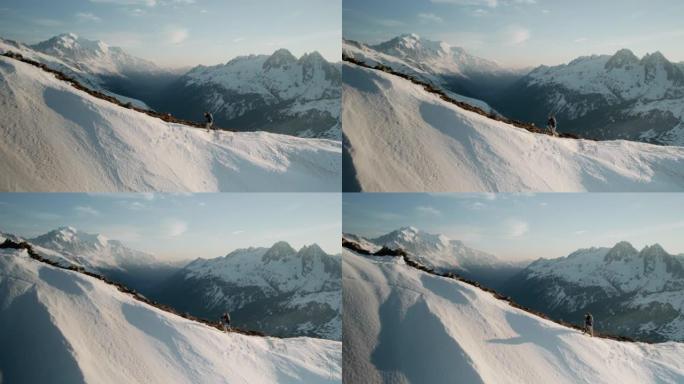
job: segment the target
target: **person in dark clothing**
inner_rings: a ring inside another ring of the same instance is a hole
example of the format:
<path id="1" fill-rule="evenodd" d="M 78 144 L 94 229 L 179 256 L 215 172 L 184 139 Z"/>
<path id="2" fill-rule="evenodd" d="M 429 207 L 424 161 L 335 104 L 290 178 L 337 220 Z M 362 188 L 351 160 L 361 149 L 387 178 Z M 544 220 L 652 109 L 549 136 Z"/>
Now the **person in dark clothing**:
<path id="1" fill-rule="evenodd" d="M 548 120 L 547 123 L 547 127 L 553 136 L 558 136 L 556 128 L 557 128 L 557 121 L 554 115 L 550 115 Z"/>
<path id="2" fill-rule="evenodd" d="M 221 319 L 221 323 L 223 327 L 224 332 L 230 330 L 230 325 L 231 321 L 230 316 L 228 312 L 226 312 L 222 315 Z"/>
<path id="3" fill-rule="evenodd" d="M 206 127 L 207 131 L 210 131 L 212 129 L 214 122 L 213 115 L 209 112 L 205 112 L 204 116 L 205 116 Z"/>
<path id="4" fill-rule="evenodd" d="M 593 337 L 594 336 L 593 327 L 593 316 L 589 313 L 588 312 L 585 316 L 585 332 L 591 336 Z"/>

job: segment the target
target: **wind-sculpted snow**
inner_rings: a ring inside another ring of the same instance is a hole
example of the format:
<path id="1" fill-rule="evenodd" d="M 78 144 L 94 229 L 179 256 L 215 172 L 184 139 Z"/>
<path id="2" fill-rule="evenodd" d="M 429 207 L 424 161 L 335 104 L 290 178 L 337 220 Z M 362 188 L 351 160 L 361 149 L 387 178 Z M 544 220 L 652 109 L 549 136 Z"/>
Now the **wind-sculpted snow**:
<path id="1" fill-rule="evenodd" d="M 0 189 L 7 191 L 156 191 L 165 192 L 252 191 L 338 191 L 340 187 L 341 163 L 341 144 L 335 141 L 298 138 L 262 132 L 241 133 L 221 132 L 210 133 L 178 124 L 169 123 L 91 96 L 30 65 L 3 57 L 0 61 L 0 131 L 4 138 L 0 146 Z"/>
<path id="2" fill-rule="evenodd" d="M 345 249 L 343 253 L 343 301 L 344 383 L 439 383 L 443 382 L 490 383 L 676 383 L 684 381 L 684 344 L 666 343 L 653 345 L 623 342 L 587 336 L 578 331 L 538 317 L 508 304 L 477 288 L 455 280 L 432 275 L 406 265 L 400 257 L 364 256 Z"/>
<path id="3" fill-rule="evenodd" d="M 339 383 L 341 375 L 341 346 L 339 342 L 305 338 L 285 339 L 248 336 L 236 333 L 223 333 L 213 328 L 163 311 L 140 302 L 100 280 L 31 260 L 23 250 L 0 250 L 0 374 L 6 383 L 64 382 L 78 383 Z"/>
<path id="4" fill-rule="evenodd" d="M 343 70 L 343 130 L 346 138 L 345 151 L 350 155 L 354 172 L 345 172 L 345 186 L 357 183 L 363 191 L 466 191 L 470 192 L 543 191 L 679 191 L 684 189 L 684 147 L 664 147 L 628 141 L 597 141 L 560 138 L 532 133 L 472 112 L 466 111 L 427 92 L 420 86 L 390 74 L 345 63 Z"/>

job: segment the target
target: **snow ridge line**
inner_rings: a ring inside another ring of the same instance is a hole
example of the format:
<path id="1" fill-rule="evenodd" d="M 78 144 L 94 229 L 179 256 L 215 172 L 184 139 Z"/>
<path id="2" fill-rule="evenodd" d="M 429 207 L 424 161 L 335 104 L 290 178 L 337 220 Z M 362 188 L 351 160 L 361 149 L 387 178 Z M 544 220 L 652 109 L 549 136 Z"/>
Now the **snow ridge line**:
<path id="1" fill-rule="evenodd" d="M 198 322 L 218 330 L 224 332 L 221 322 L 213 322 L 209 320 L 196 317 L 186 313 L 180 313 L 171 307 L 154 301 L 147 298 L 133 289 L 127 287 L 120 283 L 112 281 L 101 275 L 86 270 L 82 267 L 72 265 L 65 267 L 54 261 L 44 258 L 34 250 L 32 245 L 25 241 L 17 242 L 7 239 L 0 245 L 0 249 L 9 249 L 26 250 L 29 256 L 33 259 L 60 269 L 72 271 L 86 275 L 95 278 L 115 287 L 121 292 L 127 294 L 134 299 L 161 310 L 195 322 Z M 250 336 L 267 337 L 272 337 L 279 338 L 281 337 L 267 335 L 258 331 L 240 329 L 231 326 L 227 332 L 232 332 Z"/>
<path id="2" fill-rule="evenodd" d="M 468 111 L 476 113 L 493 120 L 505 123 L 520 128 L 524 129 L 533 133 L 554 136 L 549 132 L 531 123 L 524 122 L 504 117 L 493 112 L 488 113 L 480 108 L 461 101 L 456 100 L 450 97 L 443 91 L 432 84 L 427 83 L 412 76 L 396 71 L 389 67 L 382 64 L 378 64 L 373 66 L 364 62 L 343 54 L 343 61 L 362 67 L 369 69 L 381 71 L 392 75 L 400 77 L 422 87 L 426 92 L 434 94 L 438 96 L 444 101 L 448 102 Z M 563 138 L 599 141 L 595 139 L 583 137 L 569 133 L 558 132 L 558 137 Z"/>
<path id="3" fill-rule="evenodd" d="M 374 253 L 364 248 L 356 242 L 342 238 L 342 246 L 352 251 L 366 256 L 381 257 L 402 257 L 405 263 L 410 267 L 435 276 L 452 279 L 473 286 L 491 294 L 497 299 L 507 302 L 511 306 L 529 313 L 533 315 L 560 325 L 580 331 L 584 331 L 584 328 L 575 324 L 549 318 L 546 314 L 521 305 L 515 302 L 511 297 L 503 295 L 493 289 L 483 286 L 479 282 L 465 278 L 453 272 L 440 273 L 411 259 L 402 248 L 392 249 L 384 246 L 379 250 Z M 594 332 L 594 337 L 623 342 L 640 342 L 650 344 L 659 344 L 655 342 L 636 340 L 630 337 Z"/>
<path id="4" fill-rule="evenodd" d="M 133 106 L 132 103 L 122 103 L 117 99 L 104 93 L 87 88 L 75 79 L 61 72 L 51 68 L 44 64 L 27 58 L 20 54 L 12 51 L 7 51 L 1 55 L 33 66 L 52 74 L 59 80 L 67 82 L 73 87 L 99 99 L 107 101 L 120 107 L 136 111 L 169 123 L 173 123 L 187 126 L 193 128 L 202 129 L 206 129 L 206 125 L 192 121 L 177 118 L 168 113 L 161 113 L 151 110 L 144 109 Z M 214 125 L 213 129 L 223 131 L 238 132 L 236 131 L 217 127 Z"/>

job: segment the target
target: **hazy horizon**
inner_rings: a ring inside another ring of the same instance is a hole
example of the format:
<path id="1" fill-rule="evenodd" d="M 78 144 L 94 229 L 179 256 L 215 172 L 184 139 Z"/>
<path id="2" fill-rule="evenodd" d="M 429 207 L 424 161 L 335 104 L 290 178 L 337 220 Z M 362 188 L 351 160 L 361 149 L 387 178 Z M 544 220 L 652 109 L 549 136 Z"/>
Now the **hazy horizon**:
<path id="1" fill-rule="evenodd" d="M 74 33 L 89 40 L 100 40 L 112 46 L 118 46 L 135 56 L 152 61 L 163 67 L 174 68 L 223 64 L 236 57 L 252 54 L 271 54 L 278 49 L 285 48 L 298 57 L 314 51 L 320 52 L 329 62 L 340 61 L 341 43 L 341 3 L 327 0 L 294 0 L 286 3 L 275 0 L 261 0 L 252 2 L 211 0 L 70 0 L 46 3 L 38 0 L 6 0 L 0 7 L 0 37 L 28 44 L 34 44 L 64 33 Z"/>
<path id="2" fill-rule="evenodd" d="M 683 219 L 684 196 L 668 194 L 557 194 L 387 194 L 379 196 L 363 194 L 344 194 L 343 199 L 343 232 L 373 238 L 403 227 L 412 226 L 428 233 L 443 234 L 453 240 L 461 240 L 468 246 L 494 255 L 503 260 L 517 261 L 564 257 L 579 249 L 594 247 L 611 247 L 621 241 L 627 241 L 640 250 L 645 246 L 659 243 L 669 254 L 684 254 Z"/>
<path id="3" fill-rule="evenodd" d="M 639 56 L 660 51 L 672 62 L 684 62 L 684 51 L 680 43 L 684 35 L 680 20 L 684 12 L 684 3 L 672 0 L 658 0 L 647 6 L 637 0 L 594 2 L 589 1 L 563 2 L 543 0 L 401 0 L 394 2 L 390 8 L 382 1 L 345 0 L 343 7 L 343 32 L 344 38 L 375 44 L 403 34 L 415 33 L 429 40 L 443 41 L 465 49 L 476 56 L 495 61 L 506 67 L 523 68 L 545 65 L 551 66 L 567 63 L 580 56 L 598 55 L 611 55 L 621 49 L 629 49 Z"/>
<path id="4" fill-rule="evenodd" d="M 279 241 L 287 241 L 296 249 L 316 243 L 329 254 L 340 253 L 341 214 L 339 194 L 298 194 L 294 193 L 272 194 L 199 194 L 185 195 L 163 194 L 63 194 L 7 193 L 0 197 L 0 231 L 28 238 L 38 236 L 61 227 L 71 226 L 85 233 L 101 234 L 112 240 L 119 240 L 129 248 L 153 254 L 163 260 L 174 261 L 221 257 L 236 249 L 253 247 L 269 247 Z"/>

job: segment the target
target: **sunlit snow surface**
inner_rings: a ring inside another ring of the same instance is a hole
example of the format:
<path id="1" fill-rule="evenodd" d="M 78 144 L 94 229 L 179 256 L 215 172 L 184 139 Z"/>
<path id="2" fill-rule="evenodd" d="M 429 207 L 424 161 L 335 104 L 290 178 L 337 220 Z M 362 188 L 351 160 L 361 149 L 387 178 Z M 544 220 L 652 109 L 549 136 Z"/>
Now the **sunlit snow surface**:
<path id="1" fill-rule="evenodd" d="M 345 185 L 357 183 L 363 191 L 466 191 L 471 192 L 572 191 L 679 191 L 684 189 L 684 148 L 659 146 L 629 141 L 597 141 L 555 138 L 547 135 L 535 134 L 460 108 L 399 77 L 345 63 L 343 70 L 343 130 L 347 140 L 354 171 L 345 172 Z"/>
<path id="2" fill-rule="evenodd" d="M 344 383 L 541 383 L 681 383 L 684 379 L 684 344 L 674 342 L 653 345 L 622 342 L 588 337 L 580 332 L 537 317 L 516 308 L 473 286 L 428 274 L 406 265 L 401 258 L 367 257 L 345 250 L 343 254 L 343 305 Z"/>
<path id="3" fill-rule="evenodd" d="M 341 342 L 307 338 L 282 339 L 248 336 L 232 333 L 225 334 L 215 329 L 168 313 L 142 303 L 99 280 L 74 272 L 55 268 L 28 258 L 25 251 L 0 250 L 0 374 L 6 383 L 41 383 L 52 382 L 75 383 L 341 383 Z"/>
<path id="4" fill-rule="evenodd" d="M 3 57 L 0 61 L 0 129 L 3 139 L 0 143 L 0 191 L 150 191 L 173 192 L 246 191 L 339 191 L 341 172 L 341 143 L 332 140 L 306 139 L 262 132 L 241 133 L 219 132 L 212 133 L 166 122 L 98 99 L 76 89 L 33 66 Z"/>

